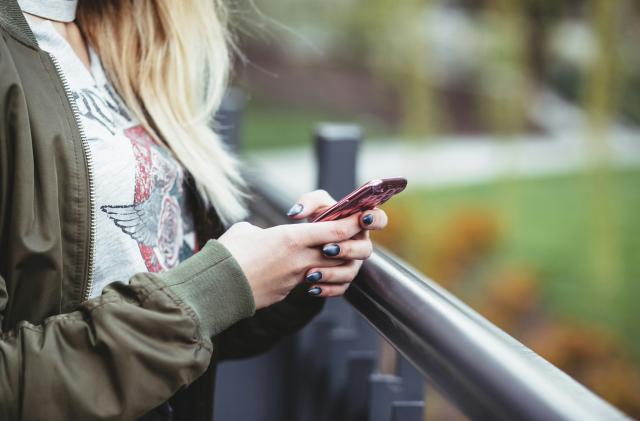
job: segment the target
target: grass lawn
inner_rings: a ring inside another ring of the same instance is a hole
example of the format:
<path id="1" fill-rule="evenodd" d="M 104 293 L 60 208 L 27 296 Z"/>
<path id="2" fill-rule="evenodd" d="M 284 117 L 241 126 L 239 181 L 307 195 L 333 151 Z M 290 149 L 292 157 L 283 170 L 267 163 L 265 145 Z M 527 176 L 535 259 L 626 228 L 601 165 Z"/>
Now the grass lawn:
<path id="1" fill-rule="evenodd" d="M 379 136 L 384 134 L 384 130 L 379 123 L 361 116 L 346 116 L 342 113 L 334 113 L 328 110 L 313 108 L 296 108 L 265 103 L 258 100 L 252 100 L 245 106 L 243 148 L 249 150 L 283 148 L 287 147 L 309 145 L 312 141 L 313 131 L 318 122 L 344 122 L 360 124 L 363 128 L 366 136 Z"/>
<path id="2" fill-rule="evenodd" d="M 450 225 L 453 215 L 463 210 L 485 213 L 497 221 L 498 238 L 485 264 L 472 275 L 481 278 L 497 268 L 516 265 L 525 265 L 534 269 L 542 285 L 544 305 L 549 312 L 560 317 L 573 318 L 610 327 L 640 362 L 640 207 L 640 170 L 616 170 L 608 178 L 607 187 L 600 190 L 593 188 L 594 179 L 586 174 L 559 176 L 531 179 L 507 180 L 497 183 L 455 188 L 415 190 L 400 196 L 385 207 L 392 216 L 397 212 L 410 213 L 405 220 L 414 225 L 396 251 L 421 268 L 419 262 L 431 253 L 420 249 L 420 238 L 433 237 L 442 239 L 442 227 Z M 427 242 L 423 249 L 434 246 Z M 430 274 L 428 268 L 424 268 L 425 273 Z"/>

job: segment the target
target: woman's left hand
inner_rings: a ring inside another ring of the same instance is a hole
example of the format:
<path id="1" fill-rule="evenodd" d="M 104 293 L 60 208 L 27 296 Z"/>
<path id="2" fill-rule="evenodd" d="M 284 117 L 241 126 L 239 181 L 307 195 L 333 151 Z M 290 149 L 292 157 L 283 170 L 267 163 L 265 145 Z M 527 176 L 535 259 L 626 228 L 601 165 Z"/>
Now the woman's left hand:
<path id="1" fill-rule="evenodd" d="M 322 254 L 329 259 L 343 262 L 338 265 L 333 264 L 329 266 L 312 268 L 306 272 L 305 282 L 309 283 L 309 295 L 324 297 L 340 296 L 344 294 L 357 274 L 364 260 L 370 256 L 373 249 L 369 234 L 369 230 L 382 230 L 387 224 L 387 215 L 383 210 L 375 208 L 360 213 L 359 218 L 362 231 L 348 240 L 337 243 L 326 244 L 322 249 Z M 311 220 L 336 202 L 325 190 L 316 190 L 302 195 L 288 213 L 289 217 L 295 220 L 301 220 L 307 218 Z"/>

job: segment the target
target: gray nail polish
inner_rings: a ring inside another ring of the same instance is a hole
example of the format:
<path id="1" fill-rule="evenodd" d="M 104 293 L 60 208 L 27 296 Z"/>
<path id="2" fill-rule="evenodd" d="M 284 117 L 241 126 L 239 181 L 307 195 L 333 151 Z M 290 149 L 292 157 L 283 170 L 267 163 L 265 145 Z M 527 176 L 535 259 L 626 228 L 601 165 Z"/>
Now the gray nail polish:
<path id="1" fill-rule="evenodd" d="M 297 203 L 287 212 L 287 216 L 291 217 L 299 214 L 303 211 L 304 207 L 302 204 L 298 203 Z"/>
<path id="2" fill-rule="evenodd" d="M 366 225 L 370 225 L 373 223 L 374 219 L 374 218 L 373 214 L 366 214 L 362 219 L 363 223 Z"/>
<path id="3" fill-rule="evenodd" d="M 318 271 L 315 271 L 311 273 L 305 278 L 307 282 L 318 282 L 322 277 L 322 273 Z"/>
<path id="4" fill-rule="evenodd" d="M 307 293 L 312 296 L 317 296 L 321 294 L 322 290 L 322 289 L 318 287 L 314 287 L 314 288 L 309 289 Z"/>
<path id="5" fill-rule="evenodd" d="M 340 246 L 337 244 L 333 243 L 331 244 L 326 245 L 322 248 L 322 252 L 325 256 L 332 257 L 333 257 L 337 256 L 340 252 Z"/>

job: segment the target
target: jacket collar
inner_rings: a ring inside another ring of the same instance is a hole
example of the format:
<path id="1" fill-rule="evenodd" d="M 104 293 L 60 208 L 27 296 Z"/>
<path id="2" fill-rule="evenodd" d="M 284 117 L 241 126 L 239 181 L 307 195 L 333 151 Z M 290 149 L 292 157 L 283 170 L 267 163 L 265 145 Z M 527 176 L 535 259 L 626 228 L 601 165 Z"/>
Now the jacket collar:
<path id="1" fill-rule="evenodd" d="M 17 39 L 28 46 L 34 48 L 34 49 L 38 47 L 37 41 L 28 24 L 19 5 L 16 0 L 0 0 L 0 24 Z"/>

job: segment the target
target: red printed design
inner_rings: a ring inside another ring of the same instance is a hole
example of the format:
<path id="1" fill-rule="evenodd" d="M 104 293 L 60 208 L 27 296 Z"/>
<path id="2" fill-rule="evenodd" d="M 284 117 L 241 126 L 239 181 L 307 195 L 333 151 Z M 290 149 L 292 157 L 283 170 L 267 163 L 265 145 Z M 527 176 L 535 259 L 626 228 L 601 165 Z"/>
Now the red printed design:
<path id="1" fill-rule="evenodd" d="M 131 141 L 136 164 L 135 191 L 132 205 L 106 206 L 101 207 L 121 230 L 136 240 L 147 269 L 151 272 L 159 272 L 173 267 L 187 254 L 193 254 L 196 245 L 186 245 L 184 231 L 182 210 L 178 199 L 183 195 L 183 170 L 169 155 L 168 151 L 157 145 L 142 126 L 135 126 L 124 131 L 125 136 Z M 185 246 L 188 250 L 183 250 Z"/>

